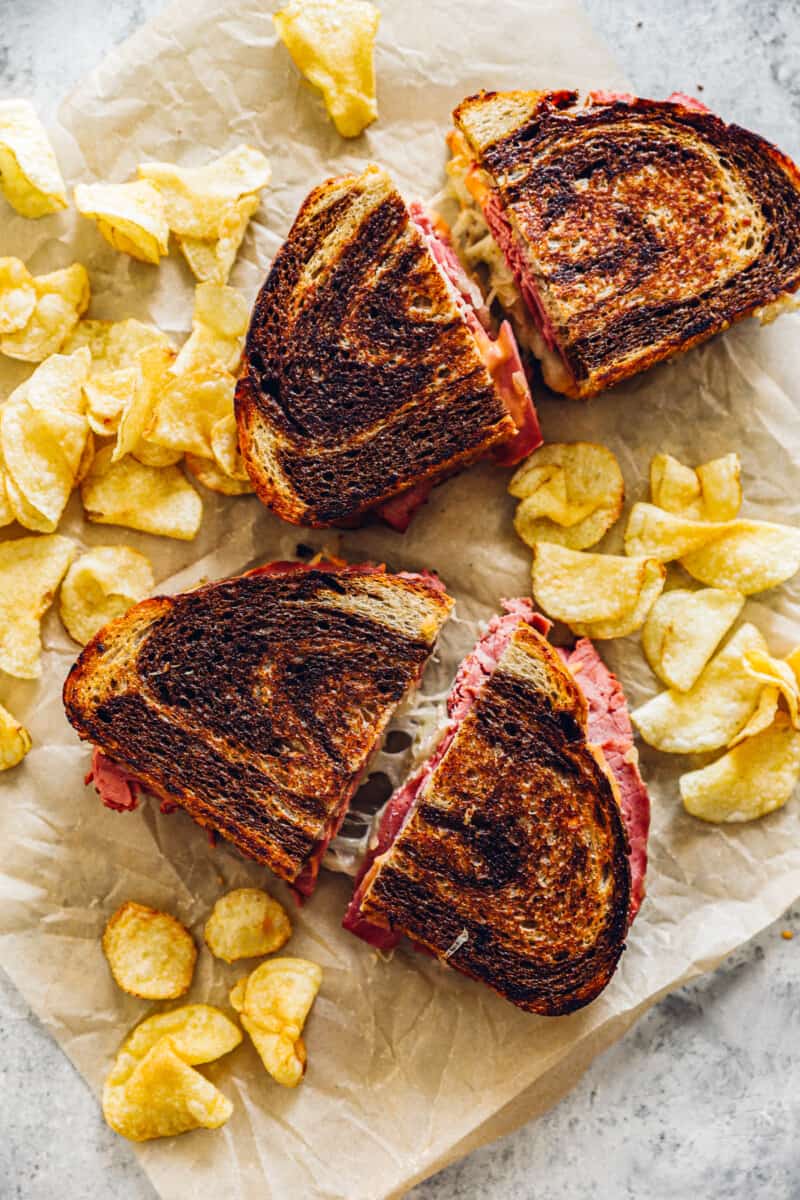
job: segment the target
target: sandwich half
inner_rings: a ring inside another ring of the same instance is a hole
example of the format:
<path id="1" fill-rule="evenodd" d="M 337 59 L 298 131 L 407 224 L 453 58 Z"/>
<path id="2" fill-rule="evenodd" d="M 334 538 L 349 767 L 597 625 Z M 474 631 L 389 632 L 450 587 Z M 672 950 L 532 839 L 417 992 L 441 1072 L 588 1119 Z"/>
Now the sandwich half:
<path id="1" fill-rule="evenodd" d="M 541 360 L 544 379 L 554 391 L 584 399 L 672 355 L 700 343 L 762 307 L 776 303 L 800 287 L 800 173 L 790 159 L 758 135 L 718 119 L 700 103 L 678 93 L 663 103 L 618 93 L 562 91 L 481 92 L 464 100 L 455 110 L 448 173 L 464 212 L 454 227 L 455 242 L 468 263 L 488 268 L 493 293 L 511 317 L 519 340 Z"/>
<path id="2" fill-rule="evenodd" d="M 639 770 L 622 689 L 585 639 L 568 652 L 554 648 L 545 638 L 550 625 L 523 600 L 505 602 L 506 614 L 496 618 L 461 667 L 448 700 L 448 723 L 432 756 L 389 800 L 343 925 L 379 949 L 391 949 L 405 935 L 449 965 L 487 985 L 524 1010 L 545 1015 L 562 1015 L 590 1003 L 609 982 L 624 947 L 626 933 L 643 897 L 650 804 Z"/>
<path id="3" fill-rule="evenodd" d="M 110 808 L 135 808 L 139 787 L 184 810 L 200 824 L 229 840 L 245 855 L 267 866 L 304 897 L 312 893 L 326 846 L 338 830 L 361 775 L 395 709 L 417 683 L 453 603 L 437 578 L 427 574 L 389 574 L 382 567 L 278 562 L 183 594 L 148 599 L 102 629 L 82 652 L 65 681 L 63 696 L 67 716 L 81 737 L 95 745 L 91 778 Z"/>
<path id="4" fill-rule="evenodd" d="M 372 511 L 401 530 L 436 483 L 489 453 L 510 466 L 542 442 L 536 414 L 511 327 L 506 322 L 495 339 L 479 289 L 469 280 L 448 242 L 446 229 L 417 204 L 407 205 L 384 170 L 372 165 L 360 175 L 329 179 L 308 195 L 255 301 L 236 398 L 239 439 L 246 467 L 259 498 L 287 522 L 312 526 L 355 524 Z"/>

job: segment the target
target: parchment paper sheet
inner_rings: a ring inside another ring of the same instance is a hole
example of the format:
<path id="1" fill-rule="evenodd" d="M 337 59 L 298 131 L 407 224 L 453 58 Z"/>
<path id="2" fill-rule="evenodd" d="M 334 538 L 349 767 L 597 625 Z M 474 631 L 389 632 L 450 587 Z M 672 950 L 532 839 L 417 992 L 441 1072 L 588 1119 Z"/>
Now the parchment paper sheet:
<path id="1" fill-rule="evenodd" d="M 687 762 L 645 751 L 642 764 L 654 801 L 649 892 L 612 985 L 587 1011 L 554 1021 L 526 1016 L 484 989 L 403 948 L 389 964 L 339 928 L 350 881 L 326 872 L 314 900 L 298 918 L 290 950 L 321 962 L 325 981 L 307 1029 L 308 1079 L 294 1092 L 268 1080 L 248 1044 L 207 1071 L 236 1105 L 228 1126 L 140 1147 L 140 1160 L 162 1195 L 367 1200 L 397 1195 L 447 1162 L 541 1111 L 572 1086 L 589 1061 L 665 991 L 707 969 L 773 919 L 800 893 L 800 820 L 796 803 L 752 827 L 705 827 L 682 814 L 675 781 Z M 358 143 L 341 142 L 277 41 L 263 0 L 200 0 L 176 5 L 119 49 L 65 104 L 56 141 L 71 184 L 84 177 L 122 180 L 144 158 L 199 162 L 244 140 L 262 147 L 274 164 L 274 181 L 232 278 L 252 295 L 306 191 L 324 176 L 376 159 L 392 169 L 407 194 L 429 195 L 440 187 L 448 113 L 459 99 L 482 86 L 613 86 L 624 82 L 569 0 L 493 0 L 486 2 L 399 0 L 384 4 L 377 61 L 381 119 Z M 165 818 L 148 804 L 133 815 L 110 814 L 81 782 L 89 757 L 63 719 L 59 687 L 76 650 L 52 613 L 45 625 L 45 673 L 39 685 L 2 680 L 0 698 L 30 726 L 36 746 L 22 767 L 0 778 L 0 950 L 3 965 L 49 1029 L 98 1092 L 122 1036 L 150 1007 L 121 993 L 110 980 L 98 940 L 109 913 L 128 897 L 166 908 L 200 932 L 213 902 L 228 887 L 257 882 L 286 898 L 270 875 L 223 845 L 211 850 L 204 833 L 181 812 Z M 620 456 L 631 501 L 644 496 L 648 458 L 662 448 L 695 462 L 738 448 L 744 461 L 745 514 L 794 522 L 800 508 L 799 386 L 795 369 L 800 320 L 792 316 L 765 330 L 747 326 L 586 406 L 548 401 L 539 406 L 547 438 L 603 440 Z M 528 592 L 530 554 L 513 534 L 505 473 L 487 465 L 440 487 L 404 537 L 376 528 L 347 535 L 341 548 L 353 558 L 384 557 L 395 568 L 435 567 L 457 597 L 461 624 L 450 625 L 441 654 L 451 668 L 502 596 Z M 177 252 L 156 270 L 115 254 L 72 212 L 36 223 L 8 218 L 4 208 L 1 252 L 22 255 L 37 272 L 80 259 L 91 270 L 94 316 L 150 318 L 172 331 L 188 330 L 192 284 Z M 323 543 L 274 520 L 254 499 L 224 500 L 203 492 L 207 518 L 194 545 L 83 523 L 75 499 L 63 528 L 83 544 L 126 543 L 146 550 L 165 589 L 292 553 L 297 542 Z M 795 583 L 747 605 L 778 652 L 796 640 L 800 591 Z M 656 689 L 635 638 L 600 647 L 636 704 Z M 192 999 L 222 1003 L 240 973 L 201 951 Z M 3 396 L 29 369 L 3 363 Z M 619 549 L 622 522 L 607 544 Z"/>

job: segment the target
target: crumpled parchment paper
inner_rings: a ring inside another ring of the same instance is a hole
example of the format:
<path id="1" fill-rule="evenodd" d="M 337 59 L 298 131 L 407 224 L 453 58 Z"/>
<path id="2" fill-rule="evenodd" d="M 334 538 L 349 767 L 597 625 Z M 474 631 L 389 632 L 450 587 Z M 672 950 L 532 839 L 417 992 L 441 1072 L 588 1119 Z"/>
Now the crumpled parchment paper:
<path id="1" fill-rule="evenodd" d="M 644 750 L 642 758 L 654 803 L 648 894 L 613 982 L 589 1009 L 556 1021 L 524 1015 L 488 991 L 404 947 L 388 962 L 339 928 L 351 882 L 326 871 L 313 901 L 298 915 L 290 950 L 322 964 L 324 984 L 307 1027 L 309 1075 L 295 1092 L 271 1083 L 248 1044 L 207 1071 L 236 1105 L 225 1129 L 140 1146 L 139 1158 L 161 1195 L 371 1200 L 399 1194 L 446 1163 L 540 1112 L 572 1086 L 588 1062 L 664 992 L 710 967 L 777 916 L 800 892 L 800 820 L 797 803 L 750 827 L 710 828 L 683 814 L 676 779 L 688 762 Z M 272 158 L 274 178 L 231 280 L 253 295 L 303 196 L 318 180 L 374 159 L 390 167 L 407 195 L 430 195 L 441 186 L 445 131 L 453 104 L 482 86 L 618 86 L 624 82 L 570 0 L 394 0 L 383 7 L 377 59 L 380 119 L 359 142 L 342 142 L 278 43 L 263 0 L 201 0 L 176 5 L 114 52 L 65 104 L 55 139 L 67 178 L 122 180 L 145 158 L 197 163 L 246 139 Z M 99 948 L 104 921 L 129 897 L 173 911 L 201 937 L 203 923 L 220 892 L 245 883 L 265 885 L 289 904 L 283 885 L 221 843 L 215 849 L 184 813 L 163 816 L 149 803 L 130 816 L 107 812 L 82 782 L 89 758 L 63 717 L 59 690 L 76 650 L 51 612 L 45 624 L 44 675 L 38 684 L 1 680 L 0 699 L 29 724 L 36 744 L 22 767 L 0 778 L 0 961 L 42 1020 L 98 1093 L 121 1038 L 152 1007 L 117 990 Z M 644 497 L 649 456 L 665 449 L 694 463 L 737 448 L 744 463 L 745 515 L 795 522 L 800 510 L 800 389 L 795 370 L 800 318 L 787 317 L 765 331 L 752 323 L 585 406 L 550 400 L 539 405 L 546 437 L 605 441 L 620 457 L 630 501 Z M 528 592 L 530 553 L 513 535 L 506 472 L 484 465 L 440 487 L 404 537 L 377 527 L 345 535 L 340 548 L 353 559 L 382 558 L 395 568 L 435 567 L 458 599 L 459 623 L 451 623 L 441 647 L 442 670 L 453 668 L 501 597 Z M 188 331 L 193 285 L 177 251 L 155 269 L 115 254 L 75 212 L 27 223 L 3 210 L 3 253 L 19 254 L 38 272 L 81 259 L 91 271 L 94 317 L 152 319 L 170 331 Z M 252 498 L 228 500 L 203 492 L 206 515 L 198 540 L 189 545 L 83 522 L 74 497 L 62 529 L 84 545 L 126 543 L 146 551 L 163 590 L 238 571 L 254 562 L 289 556 L 300 541 L 317 546 L 332 539 L 283 526 Z M 800 591 L 796 582 L 750 602 L 744 615 L 759 622 L 775 651 L 787 651 L 797 638 Z M 635 704 L 657 690 L 635 637 L 600 647 Z M 191 998 L 225 1004 L 228 988 L 250 965 L 227 967 L 202 950 Z M 3 361 L 2 396 L 30 369 Z M 623 522 L 605 544 L 619 550 Z"/>

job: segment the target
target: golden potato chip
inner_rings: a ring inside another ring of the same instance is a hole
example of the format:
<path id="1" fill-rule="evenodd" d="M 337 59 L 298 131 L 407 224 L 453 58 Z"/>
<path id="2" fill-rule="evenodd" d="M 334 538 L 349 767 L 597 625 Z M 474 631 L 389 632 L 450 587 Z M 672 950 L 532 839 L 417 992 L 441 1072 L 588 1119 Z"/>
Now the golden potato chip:
<path id="1" fill-rule="evenodd" d="M 345 137 L 357 137 L 378 115 L 375 84 L 374 46 L 380 15 L 378 9 L 366 0 L 289 0 L 288 4 L 273 17 L 279 34 L 297 67 L 311 84 L 321 90 L 327 110 L 340 134 Z"/>
<path id="2" fill-rule="evenodd" d="M 787 655 L 785 660 L 792 670 L 799 685 L 800 683 L 800 646 L 798 646 L 788 655 Z"/>
<path id="3" fill-rule="evenodd" d="M 150 595 L 154 586 L 154 579 L 150 562 L 144 555 L 129 547 L 117 545 L 102 547 L 94 547 L 72 563 L 62 584 L 60 595 L 60 616 L 67 631 L 76 642 L 84 645 L 108 622 L 128 611 L 131 606 Z"/>
<path id="4" fill-rule="evenodd" d="M 0 705 L 0 772 L 9 769 L 20 763 L 30 749 L 32 744 L 30 734 L 12 715 L 7 709 Z"/>
<path id="5" fill-rule="evenodd" d="M 17 257 L 0 258 L 0 334 L 15 332 L 26 326 L 36 306 L 37 295 L 33 279 L 22 261 Z"/>
<path id="6" fill-rule="evenodd" d="M 239 447 L 238 428 L 234 412 L 229 412 L 213 425 L 211 436 L 211 445 L 214 457 L 218 466 L 233 480 L 249 483 L 249 476 L 246 470 Z"/>
<path id="7" fill-rule="evenodd" d="M 226 284 L 251 218 L 259 206 L 260 201 L 258 195 L 248 195 L 237 201 L 220 224 L 220 236 L 212 240 L 176 235 L 178 245 L 195 277 L 198 281 L 222 285 Z"/>
<path id="8" fill-rule="evenodd" d="M 575 550 L 586 549 L 599 541 L 620 515 L 624 498 L 624 481 L 615 456 L 604 446 L 580 442 L 569 444 L 550 443 L 533 452 L 513 476 L 508 488 L 510 494 L 520 499 L 514 521 L 518 535 L 532 547 L 539 541 L 552 541 Z"/>
<path id="9" fill-rule="evenodd" d="M 195 455 L 187 454 L 185 458 L 185 464 L 188 471 L 203 487 L 220 494 L 230 496 L 236 496 L 252 494 L 254 490 L 251 484 L 229 476 L 219 467 L 215 461 Z"/>
<path id="10" fill-rule="evenodd" d="M 698 466 L 696 470 L 702 493 L 703 516 L 705 520 L 720 522 L 732 520 L 737 516 L 742 503 L 741 468 L 739 457 L 735 452 L 726 455 Z"/>
<path id="11" fill-rule="evenodd" d="M 570 627 L 576 635 L 596 640 L 605 640 L 627 636 L 642 626 L 651 608 L 663 589 L 666 574 L 664 566 L 654 560 L 647 560 L 642 585 L 635 603 L 618 617 L 590 622 L 573 622 Z"/>
<path id="12" fill-rule="evenodd" d="M 9 357 L 28 362 L 41 362 L 61 349 L 90 301 L 90 290 L 88 276 L 83 265 L 76 263 L 67 268 L 33 278 L 33 284 L 36 295 L 36 304 L 26 324 L 20 329 L 0 336 L 0 351 Z"/>
<path id="13" fill-rule="evenodd" d="M 534 594 L 545 612 L 555 619 L 564 621 L 576 630 L 590 622 L 598 637 L 623 636 L 619 633 L 605 633 L 602 628 L 625 628 L 629 632 L 643 622 L 650 607 L 663 586 L 665 571 L 662 565 L 654 560 L 626 558 L 622 556 L 592 554 L 573 550 L 549 542 L 542 542 L 535 545 L 532 577 Z"/>
<path id="14" fill-rule="evenodd" d="M 106 447 L 97 454 L 89 474 L 81 487 L 81 495 L 87 518 L 96 523 L 120 525 L 150 533 L 191 541 L 198 531 L 202 518 L 202 500 L 177 467 L 154 468 L 143 465 L 130 456 L 116 463 L 111 463 L 112 447 Z"/>
<path id="15" fill-rule="evenodd" d="M 249 322 L 249 307 L 241 294 L 233 288 L 205 283 L 195 288 L 195 302 L 191 333 L 178 355 L 173 368 L 175 374 L 208 367 L 234 372 L 239 364 L 243 341 Z"/>
<path id="16" fill-rule="evenodd" d="M 82 456 L 78 466 L 75 482 L 76 487 L 81 484 L 88 474 L 93 464 L 96 452 L 95 440 L 91 428 L 88 433 Z"/>
<path id="17" fill-rule="evenodd" d="M 642 645 L 651 668 L 668 686 L 679 691 L 688 691 L 694 684 L 720 642 L 738 617 L 744 604 L 744 597 L 738 592 L 719 589 L 703 589 L 696 591 L 676 589 L 659 596 L 649 613 L 642 632 Z"/>
<path id="18" fill-rule="evenodd" d="M 684 692 L 664 691 L 632 712 L 631 717 L 644 740 L 659 750 L 671 753 L 698 753 L 716 750 L 726 745 L 742 729 L 757 707 L 763 687 L 762 682 L 748 674 L 744 668 L 744 656 L 750 651 L 767 651 L 766 643 L 760 631 L 751 624 L 743 624 L 732 636 L 727 643 L 711 660 L 701 673 L 693 687 Z"/>
<path id="19" fill-rule="evenodd" d="M 772 724 L 778 711 L 780 693 L 777 687 L 771 686 L 765 686 L 762 691 L 756 708 L 744 727 L 728 742 L 728 747 L 732 748 L 749 738 L 761 732 Z"/>
<path id="20" fill-rule="evenodd" d="M 171 351 L 173 347 L 169 336 L 154 325 L 131 318 L 115 322 L 87 319 L 80 321 L 71 334 L 64 348 L 68 352 L 85 346 L 89 349 L 92 360 L 92 375 L 94 379 L 102 378 L 106 373 L 129 367 L 133 361 L 137 361 L 142 352 L 155 346 Z"/>
<path id="21" fill-rule="evenodd" d="M 671 455 L 659 454 L 652 459 L 650 471 L 651 495 L 653 504 L 673 514 L 694 520 L 725 521 L 735 518 L 741 505 L 740 462 L 737 454 L 732 453 L 699 466 L 695 471 L 681 463 Z"/>
<path id="22" fill-rule="evenodd" d="M 91 358 L 86 348 L 67 354 L 50 355 L 47 360 L 38 366 L 23 384 L 12 393 L 12 397 L 23 395 L 34 410 L 45 413 L 53 411 L 60 411 L 78 415 L 85 414 L 85 401 L 82 393 L 90 366 Z"/>
<path id="23" fill-rule="evenodd" d="M 263 963 L 249 976 L 243 989 L 239 982 L 230 993 L 231 1004 L 239 1011 L 242 1024 L 250 1036 L 268 1073 L 282 1086 L 295 1087 L 302 1081 L 306 1064 L 306 1051 L 301 1035 L 307 1017 L 321 984 L 322 972 L 318 965 L 299 958 L 276 958 Z"/>
<path id="24" fill-rule="evenodd" d="M 239 888 L 219 898 L 205 927 L 204 938 L 211 952 L 218 958 L 230 963 L 240 959 L 270 954 L 279 949 L 287 942 L 292 932 L 289 916 L 281 904 L 262 890 L 255 888 Z"/>
<path id="25" fill-rule="evenodd" d="M 15 520 L 15 514 L 8 496 L 7 487 L 7 475 L 2 462 L 2 455 L 0 451 L 0 527 L 10 524 Z"/>
<path id="26" fill-rule="evenodd" d="M 159 191 L 149 182 L 141 180 L 122 184 L 79 184 L 75 189 L 76 206 L 81 215 L 96 221 L 99 232 L 116 249 L 144 262 L 158 264 L 161 256 L 168 254 L 169 231 L 163 199 Z"/>
<path id="27" fill-rule="evenodd" d="M 57 535 L 40 537 L 28 537 L 0 542 L 0 669 L 18 678 L 35 679 L 41 674 L 40 657 L 41 649 L 40 620 L 54 600 L 56 591 L 75 554 L 74 545 L 70 539 Z"/>
<path id="28" fill-rule="evenodd" d="M 142 465 L 159 468 L 176 465 L 181 462 L 184 456 L 182 451 L 174 451 L 154 444 L 146 438 L 141 438 L 131 455 Z"/>
<path id="29" fill-rule="evenodd" d="M 27 100 L 0 100 L 0 185 L 8 201 L 24 218 L 37 218 L 67 207 L 66 190 L 53 149 L 47 135 L 33 107 Z"/>
<path id="30" fill-rule="evenodd" d="M 36 510 L 26 499 L 11 476 L 6 473 L 4 481 L 6 496 L 14 517 L 19 523 L 27 529 L 35 532 L 44 533 L 53 532 L 53 523 Z"/>
<path id="31" fill-rule="evenodd" d="M 212 458 L 213 452 L 211 442 L 212 430 L 219 420 L 232 412 L 236 380 L 229 372 L 215 368 L 204 367 L 192 369 L 170 379 L 159 395 L 151 421 L 146 432 L 148 440 L 165 448 Z"/>
<path id="32" fill-rule="evenodd" d="M 101 436 L 110 436 L 116 434 L 122 413 L 134 404 L 141 384 L 141 372 L 138 365 L 105 372 L 98 378 L 90 377 L 84 386 L 84 393 L 87 405 L 87 417 L 91 430 Z"/>
<path id="33" fill-rule="evenodd" d="M 189 931 L 174 917 L 129 900 L 115 912 L 107 923 L 102 943 L 113 977 L 120 988 L 129 994 L 147 999 L 172 999 L 184 994 L 191 985 L 197 954 L 196 947 Z"/>
<path id="34" fill-rule="evenodd" d="M 138 1063 L 149 1053 L 151 1049 L 166 1037 L 182 1060 L 190 1065 L 200 1065 L 214 1061 L 228 1053 L 241 1043 L 243 1037 L 236 1025 L 217 1008 L 204 1004 L 189 1004 L 150 1016 L 139 1023 L 128 1036 L 119 1051 L 108 1082 L 115 1086 L 125 1083 Z"/>
<path id="35" fill-rule="evenodd" d="M 800 778 L 800 733 L 793 729 L 785 714 L 779 713 L 772 724 L 766 729 L 737 746 L 709 765 L 680 776 L 679 785 L 685 809 L 692 815 L 709 822 L 741 822 L 756 819 L 783 806 L 791 797 Z"/>
<path id="36" fill-rule="evenodd" d="M 754 679 L 760 679 L 765 686 L 775 687 L 785 702 L 791 721 L 795 728 L 800 728 L 800 688 L 791 664 L 760 650 L 753 650 L 744 655 L 744 668 Z"/>
<path id="37" fill-rule="evenodd" d="M 162 162 L 145 163 L 138 168 L 138 175 L 156 188 L 162 196 L 167 223 L 171 231 L 182 237 L 215 241 L 224 234 L 224 223 L 239 200 L 256 194 L 270 182 L 271 170 L 268 160 L 260 151 L 248 145 L 242 144 L 202 167 L 182 167 Z"/>
<path id="38" fill-rule="evenodd" d="M 132 395 L 123 408 L 119 419 L 116 442 L 110 462 L 115 463 L 126 455 L 138 449 L 152 420 L 163 390 L 171 377 L 167 374 L 174 360 L 173 352 L 160 345 L 152 345 L 138 354 L 138 380 Z"/>
<path id="39" fill-rule="evenodd" d="M 676 515 L 652 504 L 639 502 L 632 506 L 625 535 L 625 550 L 628 555 L 639 557 L 643 555 L 655 557 L 664 562 L 680 559 L 683 555 L 704 545 L 719 534 L 719 526 L 703 521 L 695 520 Z"/>

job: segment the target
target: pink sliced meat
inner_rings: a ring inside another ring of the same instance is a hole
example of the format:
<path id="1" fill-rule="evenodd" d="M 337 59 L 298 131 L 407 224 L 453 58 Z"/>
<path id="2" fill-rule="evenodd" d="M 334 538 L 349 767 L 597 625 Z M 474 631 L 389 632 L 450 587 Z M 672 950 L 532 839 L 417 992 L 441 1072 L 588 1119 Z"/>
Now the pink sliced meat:
<path id="1" fill-rule="evenodd" d="M 708 113 L 711 111 L 701 100 L 681 92 L 674 92 L 667 98 L 668 102 L 680 105 L 690 110 L 702 113 Z"/>
<path id="2" fill-rule="evenodd" d="M 417 510 L 427 502 L 434 485 L 431 480 L 423 480 L 406 491 L 376 506 L 373 511 L 386 523 L 397 532 L 405 532 Z"/>
<path id="3" fill-rule="evenodd" d="M 84 781 L 87 785 L 93 783 L 102 803 L 109 809 L 119 812 L 134 811 L 138 806 L 141 784 L 120 766 L 104 754 L 98 748 L 93 747 L 91 768 Z"/>

